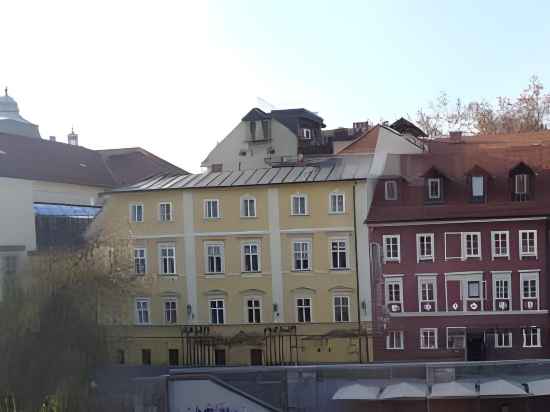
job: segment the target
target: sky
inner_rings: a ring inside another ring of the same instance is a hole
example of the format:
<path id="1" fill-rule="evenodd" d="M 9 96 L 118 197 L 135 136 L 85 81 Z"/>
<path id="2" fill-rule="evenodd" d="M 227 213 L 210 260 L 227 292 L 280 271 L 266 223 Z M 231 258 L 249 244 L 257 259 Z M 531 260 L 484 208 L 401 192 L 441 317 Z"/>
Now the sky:
<path id="1" fill-rule="evenodd" d="M 35 0 L 1 1 L 0 87 L 7 86 L 25 118 L 39 125 L 43 139 L 53 135 L 64 142 L 72 126 L 79 135 L 79 144 L 94 149 L 140 146 L 189 171 L 200 172 L 200 165 L 211 149 L 229 133 L 252 107 L 260 105 L 259 97 L 278 109 L 304 107 L 322 115 L 328 128 L 348 126 L 355 121 L 392 121 L 402 116 L 415 117 L 416 112 L 445 91 L 452 98 L 495 100 L 497 96 L 517 96 L 535 74 L 550 88 L 550 1 L 402 0 L 342 1 L 275 1 L 221 0 L 215 1 Z"/>

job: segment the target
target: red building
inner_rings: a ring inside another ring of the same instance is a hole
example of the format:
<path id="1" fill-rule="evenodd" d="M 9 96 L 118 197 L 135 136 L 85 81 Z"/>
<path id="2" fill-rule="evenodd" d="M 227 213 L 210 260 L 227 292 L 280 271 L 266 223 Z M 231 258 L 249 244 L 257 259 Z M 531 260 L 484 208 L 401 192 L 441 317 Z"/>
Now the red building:
<path id="1" fill-rule="evenodd" d="M 375 360 L 486 360 L 548 357 L 550 345 L 548 330 L 548 217 L 550 213 L 550 132 L 524 134 L 465 137 L 457 136 L 428 143 L 428 151 L 418 155 L 388 156 L 384 173 L 378 181 L 367 221 L 373 261 L 373 307 L 376 332 Z"/>

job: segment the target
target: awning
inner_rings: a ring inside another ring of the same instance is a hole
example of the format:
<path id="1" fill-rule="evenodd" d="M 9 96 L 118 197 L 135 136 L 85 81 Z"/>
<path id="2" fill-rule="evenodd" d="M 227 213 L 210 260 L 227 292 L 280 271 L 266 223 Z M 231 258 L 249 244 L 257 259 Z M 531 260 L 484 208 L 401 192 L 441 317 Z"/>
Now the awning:
<path id="1" fill-rule="evenodd" d="M 381 394 L 380 393 L 379 399 L 383 400 L 396 399 L 409 399 L 426 398 L 427 394 L 427 385 L 423 383 L 400 382 L 402 383 L 391 384 L 385 387 Z"/>
<path id="2" fill-rule="evenodd" d="M 341 388 L 333 395 L 332 400 L 377 400 L 380 392 L 380 387 L 373 385 L 352 384 Z"/>
<path id="3" fill-rule="evenodd" d="M 550 395 L 550 378 L 546 378 L 548 379 L 541 379 L 528 382 L 527 383 L 529 389 L 529 393 L 535 396 L 545 396 Z"/>
<path id="4" fill-rule="evenodd" d="M 507 397 L 528 396 L 523 386 L 514 382 L 502 379 L 496 379 L 494 380 L 484 381 L 479 383 L 479 395 L 482 397 Z"/>
<path id="5" fill-rule="evenodd" d="M 77 218 L 93 218 L 101 211 L 101 207 L 58 204 L 38 203 L 34 203 L 33 207 L 36 215 L 45 216 L 53 216 Z"/>
<path id="6" fill-rule="evenodd" d="M 475 382 L 455 381 L 444 383 L 437 383 L 432 385 L 430 397 L 432 399 L 442 399 L 465 398 L 476 398 L 478 395 L 476 388 Z"/>

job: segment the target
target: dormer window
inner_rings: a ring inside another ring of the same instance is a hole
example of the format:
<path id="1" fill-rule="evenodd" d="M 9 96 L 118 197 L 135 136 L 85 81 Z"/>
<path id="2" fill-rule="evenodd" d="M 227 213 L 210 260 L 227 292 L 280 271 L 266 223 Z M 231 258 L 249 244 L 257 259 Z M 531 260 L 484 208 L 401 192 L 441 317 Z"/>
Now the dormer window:
<path id="1" fill-rule="evenodd" d="M 427 181 L 428 199 L 433 201 L 437 200 L 441 200 L 442 196 L 442 185 L 441 178 L 428 178 Z"/>
<path id="2" fill-rule="evenodd" d="M 469 185 L 468 189 L 470 193 L 470 201 L 474 203 L 482 203 L 486 201 L 487 197 L 487 185 L 489 180 L 491 176 L 489 172 L 476 164 L 473 168 L 468 171 L 466 175 L 468 180 Z"/>
<path id="3" fill-rule="evenodd" d="M 535 175 L 532 169 L 524 163 L 522 161 L 510 171 L 510 180 L 512 200 L 515 201 L 524 201 L 531 200 L 533 197 L 534 179 Z"/>
<path id="4" fill-rule="evenodd" d="M 303 138 L 307 140 L 310 140 L 312 137 L 312 130 L 308 128 L 304 128 L 303 131 Z"/>
<path id="5" fill-rule="evenodd" d="M 387 180 L 389 181 L 385 181 L 385 200 L 397 200 L 398 196 L 397 187 L 397 181 L 393 180 Z"/>
<path id="6" fill-rule="evenodd" d="M 250 127 L 250 132 L 251 140 L 255 140 L 256 136 L 256 123 L 255 121 L 251 121 L 249 125 Z"/>
<path id="7" fill-rule="evenodd" d="M 477 201 L 482 202 L 485 198 L 485 178 L 482 176 L 472 176 L 471 181 L 471 196 L 473 201 Z"/>

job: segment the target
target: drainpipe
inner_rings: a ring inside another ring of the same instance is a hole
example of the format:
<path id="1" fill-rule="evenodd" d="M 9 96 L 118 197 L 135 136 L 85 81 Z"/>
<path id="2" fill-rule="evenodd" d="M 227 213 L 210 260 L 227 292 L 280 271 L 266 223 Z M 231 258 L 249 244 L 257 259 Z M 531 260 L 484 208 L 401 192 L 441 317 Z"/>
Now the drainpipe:
<path id="1" fill-rule="evenodd" d="M 355 257 L 356 279 L 357 314 L 358 332 L 358 341 L 359 359 L 359 363 L 363 363 L 362 350 L 361 323 L 361 305 L 359 285 L 359 278 L 358 255 L 357 228 L 356 207 L 356 186 L 357 182 L 354 182 L 353 189 L 353 208 L 354 230 L 354 249 Z M 367 338 L 366 346 L 367 356 L 367 362 L 370 358 L 368 351 L 368 336 Z"/>

